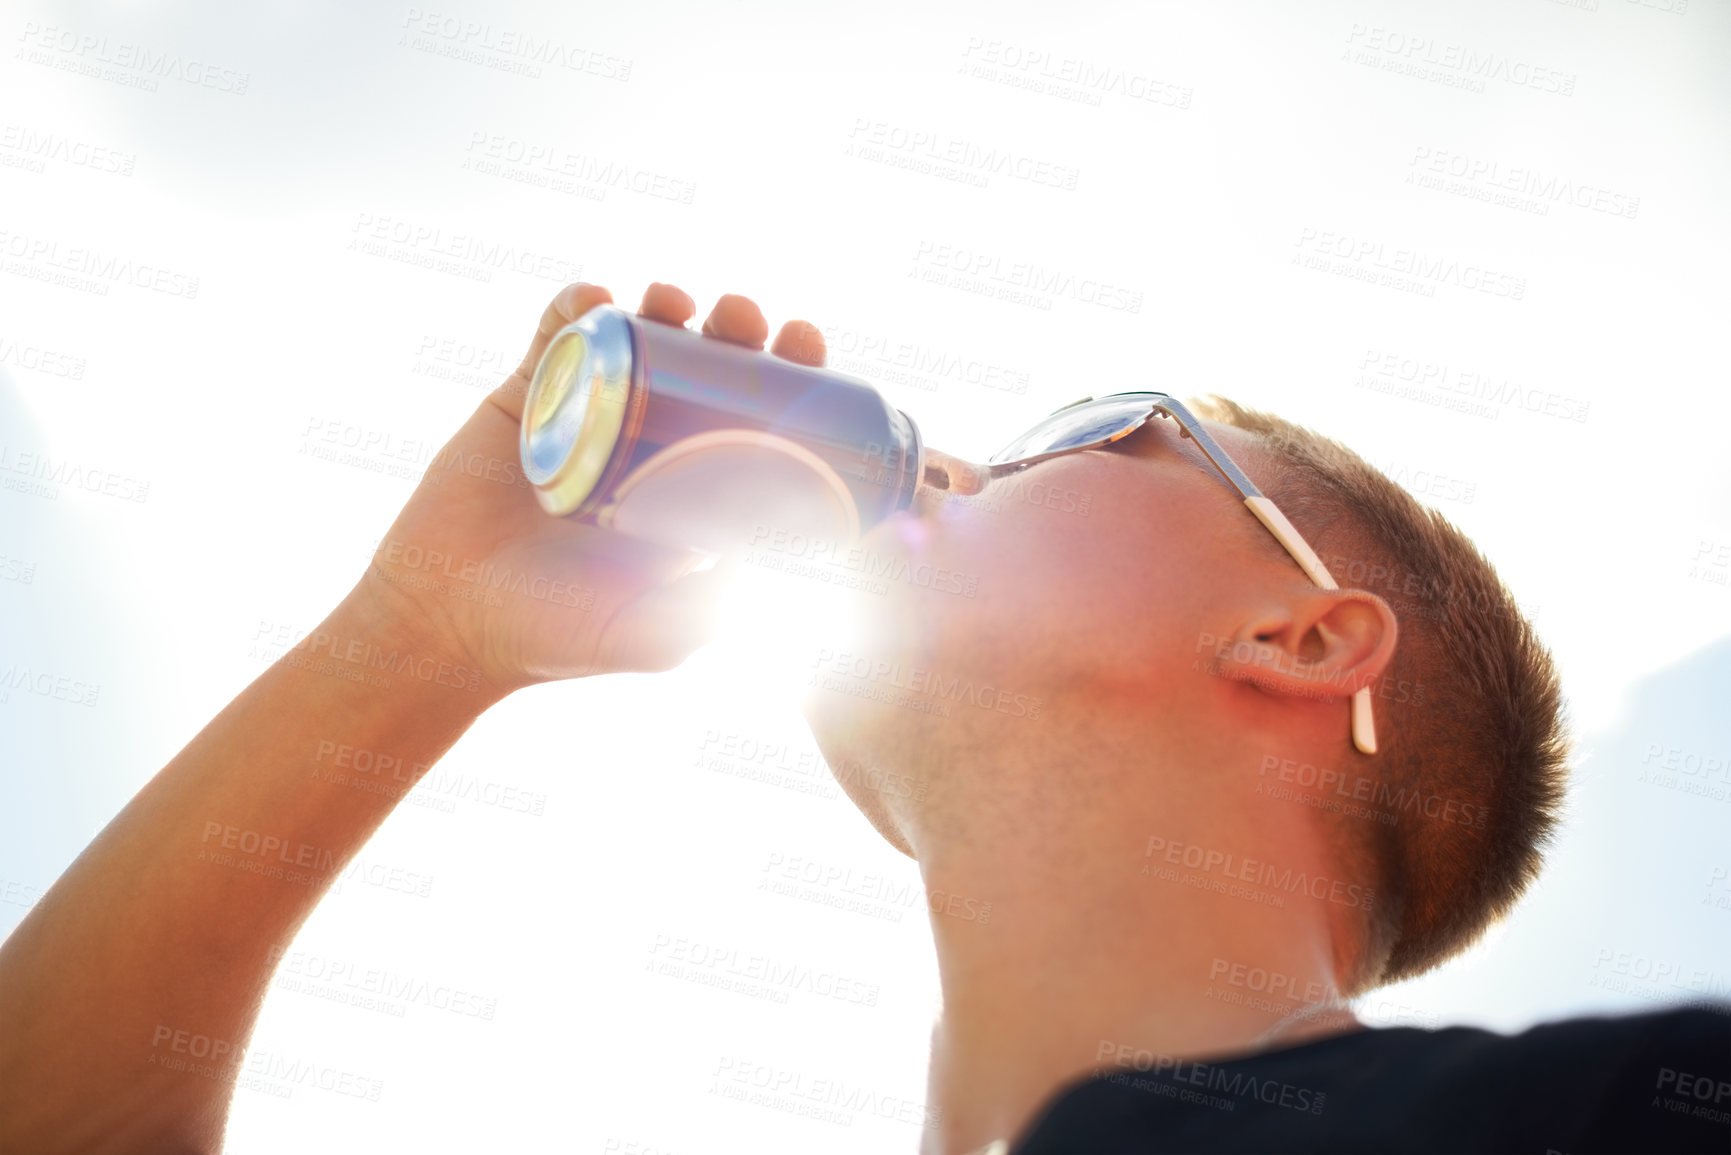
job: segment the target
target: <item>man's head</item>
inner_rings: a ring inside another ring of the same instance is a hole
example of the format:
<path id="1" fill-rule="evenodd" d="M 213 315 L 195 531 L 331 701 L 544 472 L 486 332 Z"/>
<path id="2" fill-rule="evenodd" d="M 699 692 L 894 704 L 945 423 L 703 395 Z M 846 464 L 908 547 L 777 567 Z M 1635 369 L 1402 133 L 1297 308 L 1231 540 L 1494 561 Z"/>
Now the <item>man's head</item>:
<path id="1" fill-rule="evenodd" d="M 861 602 L 868 619 L 859 636 L 826 657 L 808 712 L 827 757 L 918 776 L 926 785 L 914 798 L 871 792 L 849 774 L 850 794 L 887 839 L 927 864 L 962 851 L 1052 856 L 1051 868 L 1085 886 L 1089 869 L 1118 869 L 1133 831 L 1172 834 L 1261 871 L 1328 872 L 1380 901 L 1328 910 L 1341 988 L 1351 991 L 1419 972 L 1461 949 L 1507 909 L 1533 876 L 1559 800 L 1564 753 L 1556 672 L 1490 567 L 1462 535 L 1343 447 L 1278 419 L 1216 400 L 1197 406 L 1214 436 L 1323 557 L 1342 589 L 1317 589 L 1171 420 L 1157 419 L 1113 446 L 1041 461 L 963 501 L 931 494 L 871 535 L 868 550 L 907 557 L 916 579 Z M 1381 748 L 1374 757 L 1357 753 L 1348 737 L 1350 693 L 1371 687 Z"/>

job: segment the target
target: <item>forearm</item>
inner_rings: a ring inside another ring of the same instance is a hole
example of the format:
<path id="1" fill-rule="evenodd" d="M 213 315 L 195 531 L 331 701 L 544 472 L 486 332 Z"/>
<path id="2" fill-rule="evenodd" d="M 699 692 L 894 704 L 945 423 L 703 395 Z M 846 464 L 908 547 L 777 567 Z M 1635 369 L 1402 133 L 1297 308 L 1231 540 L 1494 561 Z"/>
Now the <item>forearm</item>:
<path id="1" fill-rule="evenodd" d="M 0 1150 L 212 1148 L 218 1145 L 235 1074 L 279 953 L 343 867 L 379 826 L 417 774 L 436 761 L 503 690 L 478 683 L 460 660 L 434 650 L 429 636 L 398 628 L 359 595 L 352 595 L 307 639 L 252 683 L 151 780 L 68 869 L 0 949 L 0 1086 L 10 1103 L 0 1115 Z M 387 781 L 400 789 L 358 790 L 331 780 L 334 750 L 347 746 L 395 760 Z M 216 1069 L 215 1079 L 161 1065 L 176 1058 Z M 196 1035 L 212 1041 L 194 1061 L 186 1041 Z"/>

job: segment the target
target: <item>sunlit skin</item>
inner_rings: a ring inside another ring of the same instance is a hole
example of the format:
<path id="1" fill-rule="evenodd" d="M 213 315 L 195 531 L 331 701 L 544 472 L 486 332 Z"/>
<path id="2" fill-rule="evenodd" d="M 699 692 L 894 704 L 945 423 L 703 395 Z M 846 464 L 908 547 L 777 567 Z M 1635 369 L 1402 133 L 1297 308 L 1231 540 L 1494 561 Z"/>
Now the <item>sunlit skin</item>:
<path id="1" fill-rule="evenodd" d="M 1012 485 L 1002 478 L 969 503 L 925 492 L 913 510 L 874 530 L 866 544 L 980 577 L 973 599 L 898 583 L 888 598 L 860 598 L 859 613 L 877 612 L 859 648 L 870 657 L 1039 700 L 1038 717 L 1018 716 L 1014 699 L 992 710 L 958 703 L 947 717 L 817 689 L 806 706 L 815 736 L 832 767 L 848 758 L 925 782 L 919 803 L 906 790 L 866 791 L 867 775 L 848 775 L 849 794 L 889 842 L 918 859 L 929 893 L 992 902 L 990 923 L 933 915 L 945 1011 L 935 1033 L 928 1099 L 939 1121 L 927 1151 L 967 1151 L 995 1137 L 1013 1137 L 1059 1084 L 1099 1067 L 1103 1043 L 1185 1058 L 1242 1052 L 1278 1023 L 1278 1014 L 1204 998 L 1215 958 L 1296 977 L 1304 989 L 1335 991 L 1358 941 L 1350 909 L 1298 897 L 1280 909 L 1143 876 L 1150 835 L 1340 878 L 1307 808 L 1271 804 L 1254 792 L 1266 753 L 1344 768 L 1364 758 L 1350 747 L 1347 698 L 1287 697 L 1233 678 L 1194 673 L 1201 634 L 1244 640 L 1373 677 L 1392 655 L 1396 629 L 1389 608 L 1371 594 L 1317 590 L 1170 420 L 1157 420 L 1115 446 L 1033 464 L 1020 480 L 1089 497 L 1087 516 L 993 494 Z M 1210 427 L 1234 458 L 1254 470 L 1255 453 L 1236 430 Z M 1352 1025 L 1330 1016 L 1280 1034 L 1280 1043 Z M 1246 674 L 1293 668 L 1294 662 L 1253 662 Z"/>
<path id="2" fill-rule="evenodd" d="M 1277 1021 L 1269 1013 L 1204 997 L 1216 959 L 1278 972 L 1328 992 L 1348 973 L 1359 945 L 1357 911 L 1297 896 L 1278 909 L 1143 876 L 1149 837 L 1201 845 L 1337 878 L 1313 811 L 1254 796 L 1258 768 L 1266 754 L 1352 767 L 1346 694 L 1385 667 L 1396 645 L 1393 615 L 1373 594 L 1315 589 L 1169 424 L 1161 421 L 1114 446 L 1037 464 L 1024 477 L 1091 496 L 1087 517 L 1010 499 L 995 512 L 934 492 L 872 533 L 866 547 L 918 556 L 979 577 L 974 599 L 901 584 L 859 609 L 866 627 L 850 642 L 876 659 L 982 681 L 1040 702 L 1036 718 L 958 704 L 946 718 L 818 689 L 806 706 L 815 737 L 833 766 L 846 757 L 926 783 L 921 802 L 848 789 L 889 843 L 919 859 L 929 890 L 993 903 L 990 922 L 933 914 L 945 1011 L 935 1033 L 925 1152 L 959 1153 L 1016 1133 L 1063 1082 L 1098 1067 L 1104 1044 L 1190 1058 L 1250 1049 Z M 517 688 L 556 678 L 672 668 L 708 638 L 725 573 L 691 573 L 695 558 L 545 515 L 526 489 L 450 464 L 436 465 L 387 532 L 371 567 L 301 648 L 258 677 L 137 794 L 0 946 L 1 1150 L 218 1150 L 233 1085 L 157 1066 L 164 1026 L 246 1047 L 277 958 L 338 873 L 398 803 L 390 795 L 309 786 L 308 759 L 329 736 L 428 766 L 488 707 Z M 553 332 L 611 295 L 598 286 L 572 285 L 549 305 L 521 366 L 451 439 L 439 461 L 514 461 L 526 382 Z M 405 582 L 390 543 L 583 585 L 594 597 L 586 611 L 514 595 L 498 606 L 441 596 Z M 312 886 L 209 865 L 199 857 L 213 820 L 329 851 L 337 869 Z M 352 642 L 408 653 L 472 674 L 473 690 L 400 676 L 387 688 L 326 676 L 295 660 Z M 749 299 L 724 296 L 702 325 L 709 337 L 762 349 L 770 328 Z M 641 315 L 684 326 L 697 314 L 687 293 L 658 283 L 645 292 Z M 770 350 L 811 365 L 824 358 L 819 330 L 797 320 L 782 327 Z M 1202 632 L 1246 643 L 1213 676 L 1192 670 Z M 1255 477 L 1256 455 L 1232 430 L 1220 439 Z M 1280 1044 L 1344 1025 L 1319 1019 L 1284 1032 Z"/>

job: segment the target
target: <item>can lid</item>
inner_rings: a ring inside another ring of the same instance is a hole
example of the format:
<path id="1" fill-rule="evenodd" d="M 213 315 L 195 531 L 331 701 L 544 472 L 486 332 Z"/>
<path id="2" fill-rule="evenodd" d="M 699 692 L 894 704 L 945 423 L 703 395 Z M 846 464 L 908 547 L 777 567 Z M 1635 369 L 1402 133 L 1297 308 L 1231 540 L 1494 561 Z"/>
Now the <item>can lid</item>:
<path id="1" fill-rule="evenodd" d="M 618 308 L 604 304 L 591 310 L 555 334 L 535 371 L 526 396 L 520 438 L 520 458 L 542 508 L 560 517 L 576 510 L 590 498 L 619 442 L 631 393 L 633 359 L 630 323 Z"/>

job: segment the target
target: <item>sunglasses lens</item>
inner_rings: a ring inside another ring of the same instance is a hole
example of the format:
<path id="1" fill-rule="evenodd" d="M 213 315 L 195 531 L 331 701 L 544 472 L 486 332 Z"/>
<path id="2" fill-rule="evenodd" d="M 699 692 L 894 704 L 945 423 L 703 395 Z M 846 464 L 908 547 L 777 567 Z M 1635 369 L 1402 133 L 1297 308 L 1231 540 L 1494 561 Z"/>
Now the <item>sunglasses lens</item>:
<path id="1" fill-rule="evenodd" d="M 1050 415 L 989 459 L 991 464 L 1000 464 L 1111 440 L 1139 426 L 1151 413 L 1151 403 L 1147 397 L 1103 398 L 1083 403 Z"/>

